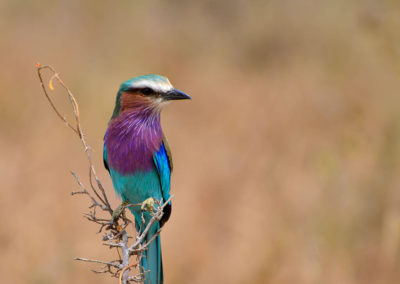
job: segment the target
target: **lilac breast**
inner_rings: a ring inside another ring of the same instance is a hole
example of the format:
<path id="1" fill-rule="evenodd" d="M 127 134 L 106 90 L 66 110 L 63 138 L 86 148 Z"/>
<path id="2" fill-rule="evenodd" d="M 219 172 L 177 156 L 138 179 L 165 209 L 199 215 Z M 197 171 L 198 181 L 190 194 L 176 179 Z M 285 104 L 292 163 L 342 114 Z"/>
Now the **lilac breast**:
<path id="1" fill-rule="evenodd" d="M 108 164 L 111 169 L 116 170 L 122 174 L 128 174 L 140 171 L 148 171 L 154 168 L 153 156 L 160 148 L 162 141 L 162 132 L 160 122 L 160 117 L 159 113 L 130 111 L 121 114 L 117 117 L 111 120 L 105 136 L 105 144 L 107 152 L 107 156 Z"/>

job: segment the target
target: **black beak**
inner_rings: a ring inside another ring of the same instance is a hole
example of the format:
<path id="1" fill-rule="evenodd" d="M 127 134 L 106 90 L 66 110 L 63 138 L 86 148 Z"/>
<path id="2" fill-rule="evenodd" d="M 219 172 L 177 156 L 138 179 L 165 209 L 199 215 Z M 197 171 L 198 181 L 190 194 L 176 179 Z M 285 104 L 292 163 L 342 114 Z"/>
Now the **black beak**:
<path id="1" fill-rule="evenodd" d="M 191 97 L 185 93 L 176 89 L 171 89 L 173 90 L 169 91 L 163 95 L 164 100 L 176 100 L 191 99 Z"/>

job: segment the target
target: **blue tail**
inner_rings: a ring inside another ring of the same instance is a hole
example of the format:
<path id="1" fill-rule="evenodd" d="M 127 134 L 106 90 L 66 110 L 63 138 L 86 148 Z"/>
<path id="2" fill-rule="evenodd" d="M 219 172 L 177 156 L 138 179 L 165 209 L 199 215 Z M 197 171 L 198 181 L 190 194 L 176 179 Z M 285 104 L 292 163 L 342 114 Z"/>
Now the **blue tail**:
<path id="1" fill-rule="evenodd" d="M 147 251 L 144 252 L 142 257 L 141 264 L 143 272 L 150 271 L 147 273 L 145 273 L 145 284 L 163 284 L 163 271 L 162 262 L 161 247 L 161 243 L 160 236 L 158 236 L 149 244 Z M 157 224 L 156 230 L 150 230 L 146 237 L 145 242 L 149 242 L 154 235 L 159 229 L 159 225 Z"/>

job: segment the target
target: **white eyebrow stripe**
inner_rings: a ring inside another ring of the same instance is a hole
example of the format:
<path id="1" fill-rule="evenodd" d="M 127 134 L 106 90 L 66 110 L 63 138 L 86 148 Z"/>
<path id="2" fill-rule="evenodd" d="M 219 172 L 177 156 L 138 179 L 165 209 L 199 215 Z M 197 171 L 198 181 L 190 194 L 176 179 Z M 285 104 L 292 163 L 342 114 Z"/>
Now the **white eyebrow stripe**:
<path id="1" fill-rule="evenodd" d="M 139 88 L 143 88 L 148 87 L 156 91 L 161 92 L 166 92 L 171 90 L 172 89 L 173 89 L 172 85 L 167 81 L 160 81 L 144 80 L 140 80 L 142 81 L 135 82 L 132 86 L 132 87 Z"/>

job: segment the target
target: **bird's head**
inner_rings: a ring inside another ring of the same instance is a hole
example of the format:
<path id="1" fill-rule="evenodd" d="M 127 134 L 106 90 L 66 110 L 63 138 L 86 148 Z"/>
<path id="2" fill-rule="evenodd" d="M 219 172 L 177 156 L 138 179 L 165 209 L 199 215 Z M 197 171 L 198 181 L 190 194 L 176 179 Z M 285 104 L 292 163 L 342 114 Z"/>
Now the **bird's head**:
<path id="1" fill-rule="evenodd" d="M 112 118 L 125 111 L 134 110 L 134 109 L 160 112 L 161 108 L 173 100 L 191 99 L 190 96 L 174 88 L 167 78 L 159 75 L 142 75 L 128 80 L 122 83 L 118 92 L 114 112 Z"/>

